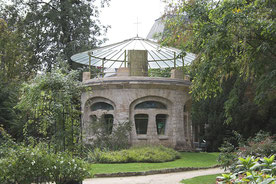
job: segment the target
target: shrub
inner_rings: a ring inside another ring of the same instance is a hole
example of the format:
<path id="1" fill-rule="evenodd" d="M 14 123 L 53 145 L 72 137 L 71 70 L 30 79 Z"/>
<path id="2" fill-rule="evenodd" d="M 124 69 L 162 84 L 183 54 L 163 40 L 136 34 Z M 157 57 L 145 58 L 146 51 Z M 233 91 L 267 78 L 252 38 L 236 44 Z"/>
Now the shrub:
<path id="1" fill-rule="evenodd" d="M 165 162 L 174 160 L 178 158 L 180 158 L 180 154 L 176 151 L 170 148 L 167 148 L 163 146 L 142 146 L 140 147 L 133 147 L 127 150 L 115 151 L 101 151 L 100 149 L 96 149 L 92 152 L 88 152 L 88 159 L 90 162 L 107 163 L 120 163 L 141 162 Z"/>
<path id="2" fill-rule="evenodd" d="M 230 170 L 234 170 L 236 166 L 238 159 L 238 157 L 245 157 L 249 156 L 262 157 L 268 157 L 276 153 L 276 141 L 275 141 L 273 136 L 271 136 L 267 133 L 262 131 L 260 131 L 252 138 L 247 139 L 249 140 L 243 141 L 243 139 L 239 136 L 241 135 L 236 135 L 238 144 L 238 147 L 235 147 L 234 144 L 229 141 L 229 140 L 224 142 L 224 143 L 219 150 L 220 150 L 219 160 L 218 160 L 221 166 L 226 169 L 226 168 L 230 168 Z"/>
<path id="3" fill-rule="evenodd" d="M 220 153 L 219 155 L 218 162 L 220 163 L 221 167 L 223 167 L 225 170 L 235 163 L 237 161 L 236 152 L 235 154 L 235 149 L 234 145 L 227 141 L 224 141 L 224 142 L 220 148 L 219 149 Z"/>
<path id="4" fill-rule="evenodd" d="M 50 168 L 51 181 L 55 181 L 56 184 L 62 184 L 69 183 L 74 182 L 72 181 L 78 182 L 82 181 L 84 178 L 89 176 L 88 167 L 87 162 L 86 164 L 83 160 L 76 158 L 75 158 L 70 154 L 63 152 L 64 153 L 52 154 L 51 157 L 51 170 Z"/>
<path id="5" fill-rule="evenodd" d="M 268 133 L 261 131 L 259 132 L 258 132 L 254 138 L 248 139 L 247 144 L 243 146 L 240 146 L 238 150 L 239 156 L 246 157 L 247 155 L 251 155 L 259 157 L 270 156 L 276 153 L 276 141 L 275 141 L 273 136 L 270 136 Z"/>
<path id="6" fill-rule="evenodd" d="M 276 166 L 275 157 L 274 155 L 269 158 L 265 157 L 261 159 L 259 158 L 249 157 L 245 158 L 239 157 L 238 165 L 236 167 L 237 170 L 233 173 L 227 174 L 222 174 L 222 176 L 218 177 L 217 178 L 218 183 L 227 183 L 231 184 L 238 183 L 256 184 L 254 183 L 270 184 L 274 184 L 276 181 Z"/>
<path id="7" fill-rule="evenodd" d="M 5 131 L 1 124 L 0 125 L 0 160 L 3 156 L 4 157 L 9 154 L 10 150 L 10 149 L 14 149 L 18 146 L 17 145 L 13 140 L 11 136 Z"/>
<path id="8" fill-rule="evenodd" d="M 50 182 L 54 182 L 57 184 L 65 184 L 74 181 L 78 182 L 82 181 L 85 177 L 89 175 L 86 163 L 78 158 L 75 158 L 70 154 L 66 152 L 58 153 L 49 153 L 49 150 L 43 145 L 41 144 L 33 148 L 29 146 L 25 147 L 19 145 L 17 149 L 10 149 L 9 155 L 1 159 L 0 160 L 0 166 L 1 170 L 0 177 L 0 183 L 3 184 L 18 184 L 16 183 L 25 184 L 35 183 Z"/>
<path id="9" fill-rule="evenodd" d="M 104 120 L 105 119 L 101 118 L 91 123 L 88 123 L 92 126 L 90 127 L 93 133 L 94 138 L 91 144 L 93 150 L 94 149 L 99 148 L 109 150 L 113 150 L 113 151 L 117 150 L 126 149 L 130 147 L 129 140 L 129 134 L 131 130 L 131 123 L 128 121 L 124 122 L 120 122 L 112 129 L 112 133 L 110 134 L 105 131 L 106 127 L 106 123 L 104 123 Z"/>

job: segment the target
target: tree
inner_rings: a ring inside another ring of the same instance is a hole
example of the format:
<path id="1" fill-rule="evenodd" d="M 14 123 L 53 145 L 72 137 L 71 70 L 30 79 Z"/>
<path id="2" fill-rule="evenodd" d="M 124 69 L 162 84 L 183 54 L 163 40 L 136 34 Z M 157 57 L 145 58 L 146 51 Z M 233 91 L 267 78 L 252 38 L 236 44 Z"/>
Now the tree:
<path id="1" fill-rule="evenodd" d="M 7 130 L 9 134 L 18 139 L 22 138 L 22 132 L 21 132 L 23 124 L 19 121 L 18 116 L 18 111 L 13 108 L 17 104 L 19 95 L 19 87 L 23 80 L 27 80 L 33 76 L 35 71 L 32 64 L 27 61 L 32 57 L 32 53 L 25 50 L 24 40 L 21 33 L 18 29 L 10 27 L 6 22 L 6 21 L 0 18 L 0 126 L 2 125 Z M 16 25 L 13 26 L 16 27 Z"/>
<path id="2" fill-rule="evenodd" d="M 262 1 L 258 0 L 223 0 L 219 1 L 207 0 L 173 0 L 168 3 L 167 12 L 171 18 L 166 22 L 167 30 L 164 34 L 163 44 L 171 44 L 187 51 L 197 53 L 198 57 L 191 65 L 193 78 L 192 85 L 193 107 L 193 123 L 204 125 L 207 121 L 209 126 L 202 135 L 209 141 L 212 150 L 216 150 L 219 145 L 222 141 L 224 136 L 232 136 L 231 131 L 236 130 L 242 134 L 247 138 L 253 135 L 261 129 L 272 132 L 276 131 L 273 125 L 276 123 L 275 109 L 276 99 L 276 60 L 275 49 L 276 40 L 275 11 L 275 0 L 266 0 Z"/>
<path id="3" fill-rule="evenodd" d="M 180 41 L 182 47 L 183 47 L 198 54 L 198 58 L 192 65 L 195 74 L 192 87 L 192 94 L 195 100 L 203 99 L 209 97 L 213 97 L 222 92 L 222 83 L 230 78 L 237 76 L 232 90 L 229 94 L 225 107 L 228 122 L 232 122 L 231 111 L 238 103 L 238 87 L 243 84 L 243 81 L 250 83 L 250 89 L 248 88 L 247 92 L 252 94 L 256 104 L 261 105 L 276 98 L 276 60 L 275 50 L 276 40 L 275 11 L 275 0 L 269 0 L 262 1 L 258 0 L 246 1 L 248 0 L 237 0 L 233 1 L 229 0 L 220 1 L 204 0 L 195 0 L 185 1 L 179 0 L 176 4 L 172 5 L 174 13 L 178 15 L 171 22 L 168 26 L 173 26 L 175 31 L 169 35 L 170 40 Z M 181 21 L 182 16 L 187 16 L 189 21 Z M 186 42 L 181 41 L 186 39 Z"/>
<path id="4" fill-rule="evenodd" d="M 56 1 L 52 0 L 48 1 L 26 0 L 28 1 L 20 0 L 15 3 L 2 7 L 0 17 L 3 17 L 7 21 L 8 25 L 14 25 L 16 22 L 18 27 L 23 33 L 23 37 L 27 39 L 25 43 L 26 50 L 33 52 L 33 56 L 29 61 L 41 65 L 41 68 L 50 71 L 56 62 L 58 56 L 69 62 L 71 68 L 73 64 L 69 57 L 76 53 L 99 45 L 104 41 L 97 39 L 106 31 L 108 27 L 100 25 L 100 21 L 98 20 L 99 12 L 95 0 L 58 0 Z M 103 6 L 110 1 L 108 0 L 101 0 L 101 5 Z"/>
<path id="5" fill-rule="evenodd" d="M 26 138 L 31 137 L 35 138 L 38 141 L 46 141 L 57 150 L 73 149 L 77 148 L 76 145 L 81 139 L 80 110 L 80 101 L 79 101 L 82 88 L 82 84 L 78 80 L 78 71 L 70 71 L 62 69 L 54 69 L 54 71 L 43 74 L 38 74 L 38 76 L 28 83 L 25 83 L 22 89 L 22 94 L 20 102 L 17 104 L 17 108 L 22 112 L 22 117 L 28 119 L 24 127 L 24 134 Z"/>
<path id="6" fill-rule="evenodd" d="M 234 132 L 238 132 L 244 136 L 242 137 L 248 138 L 254 135 L 261 130 L 273 133 L 276 132 L 275 122 L 276 118 L 275 114 L 276 106 L 276 102 L 275 100 L 268 103 L 264 107 L 260 108 L 248 97 L 244 91 L 246 90 L 249 84 L 244 82 L 238 89 L 240 91 L 238 95 L 238 103 L 235 107 L 231 113 L 232 115 L 232 123 L 224 123 L 226 120 L 224 107 L 225 103 L 228 99 L 229 94 L 233 88 L 233 85 L 235 81 L 235 78 L 223 82 L 222 87 L 222 93 L 218 94 L 216 97 L 203 99 L 198 101 L 194 101 L 192 107 L 192 120 L 193 124 L 200 126 L 200 137 L 207 141 L 207 151 L 217 151 L 220 146 L 226 138 L 234 137 Z"/>
<path id="7" fill-rule="evenodd" d="M 28 61 L 31 56 L 31 53 L 30 53 L 25 50 L 24 43 L 21 38 L 22 36 L 19 31 L 20 30 L 15 29 L 11 29 L 7 24 L 6 21 L 0 18 L 0 74 L 1 82 L 6 83 L 20 81 L 28 79 L 31 74 L 32 76 L 32 70 L 30 70 Z"/>

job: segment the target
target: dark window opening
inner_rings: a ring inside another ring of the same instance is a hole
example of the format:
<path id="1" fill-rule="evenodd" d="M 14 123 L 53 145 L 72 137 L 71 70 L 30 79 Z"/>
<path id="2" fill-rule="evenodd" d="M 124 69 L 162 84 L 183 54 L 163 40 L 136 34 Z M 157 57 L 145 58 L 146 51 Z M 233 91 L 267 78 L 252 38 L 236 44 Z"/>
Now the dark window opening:
<path id="1" fill-rule="evenodd" d="M 111 134 L 112 132 L 113 126 L 113 122 L 114 120 L 113 115 L 109 114 L 105 114 L 103 115 L 104 125 L 104 130 L 107 134 Z"/>
<path id="2" fill-rule="evenodd" d="M 92 111 L 103 110 L 114 110 L 113 106 L 107 103 L 103 102 L 99 102 L 95 103 L 91 105 L 91 109 Z"/>
<path id="3" fill-rule="evenodd" d="M 158 135 L 165 135 L 165 131 L 167 118 L 167 115 L 163 114 L 160 114 L 156 115 L 156 123 L 157 131 Z"/>
<path id="4" fill-rule="evenodd" d="M 147 134 L 148 119 L 148 115 L 146 114 L 137 114 L 133 117 L 135 118 L 135 123 L 136 133 L 139 134 Z"/>
<path id="5" fill-rule="evenodd" d="M 166 105 L 160 102 L 154 101 L 146 101 L 141 103 L 140 103 L 135 106 L 135 109 L 148 109 L 152 108 L 159 109 L 167 109 Z"/>

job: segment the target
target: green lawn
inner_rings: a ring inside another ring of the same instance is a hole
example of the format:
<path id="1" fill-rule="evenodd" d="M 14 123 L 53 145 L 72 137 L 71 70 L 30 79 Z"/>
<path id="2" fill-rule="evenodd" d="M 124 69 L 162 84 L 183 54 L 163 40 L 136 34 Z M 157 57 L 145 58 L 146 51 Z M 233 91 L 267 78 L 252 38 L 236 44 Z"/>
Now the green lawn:
<path id="1" fill-rule="evenodd" d="M 134 172 L 145 171 L 163 169 L 169 168 L 190 167 L 206 167 L 213 166 L 217 164 L 217 160 L 219 153 L 198 153 L 184 152 L 182 153 L 181 154 L 181 158 L 174 161 L 161 163 L 133 163 L 111 164 L 91 164 L 91 170 L 92 174 L 107 173 L 128 172 Z"/>
<path id="2" fill-rule="evenodd" d="M 220 174 L 216 174 L 212 175 L 208 175 L 195 177 L 190 179 L 182 180 L 181 183 L 186 184 L 215 184 L 216 182 L 216 177 L 222 175 Z"/>

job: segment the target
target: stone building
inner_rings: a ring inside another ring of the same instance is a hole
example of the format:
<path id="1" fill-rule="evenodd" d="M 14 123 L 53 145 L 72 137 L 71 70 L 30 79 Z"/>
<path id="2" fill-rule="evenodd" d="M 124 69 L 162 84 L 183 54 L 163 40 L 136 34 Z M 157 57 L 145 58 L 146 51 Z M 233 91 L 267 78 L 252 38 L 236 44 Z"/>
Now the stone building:
<path id="1" fill-rule="evenodd" d="M 184 56 L 179 50 L 173 48 L 161 47 L 156 43 L 146 39 L 136 37 L 116 44 L 73 55 L 71 60 L 85 64 L 90 64 L 94 66 L 102 66 L 103 70 L 114 66 L 118 66 L 115 73 L 109 77 L 102 77 L 90 79 L 90 72 L 85 72 L 83 76 L 83 85 L 91 87 L 91 91 L 84 91 L 81 98 L 82 106 L 82 120 L 84 128 L 93 123 L 93 119 L 102 117 L 106 124 L 112 125 L 109 134 L 121 122 L 130 121 L 132 125 L 132 130 L 129 137 L 130 144 L 161 144 L 166 146 L 184 150 L 191 150 L 195 141 L 195 129 L 192 125 L 190 112 L 191 108 L 191 97 L 189 93 L 190 81 L 189 76 L 184 76 L 181 67 L 190 62 L 196 57 L 189 53 Z M 156 77 L 148 77 L 148 68 L 157 68 L 162 66 L 173 67 L 170 78 Z M 88 132 L 84 137 L 84 141 L 88 143 L 93 140 L 93 134 Z"/>

